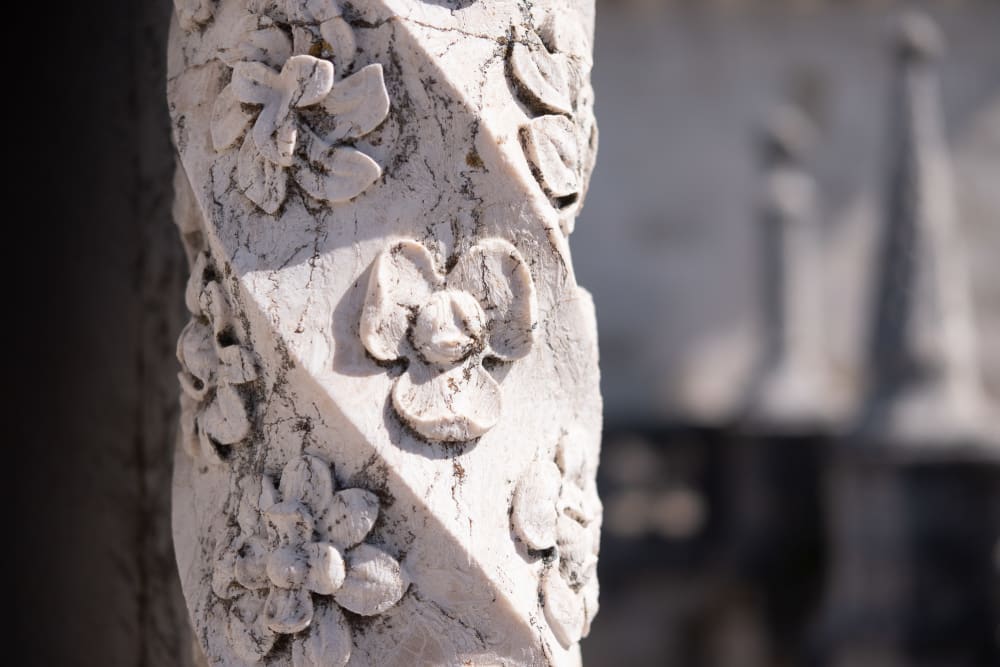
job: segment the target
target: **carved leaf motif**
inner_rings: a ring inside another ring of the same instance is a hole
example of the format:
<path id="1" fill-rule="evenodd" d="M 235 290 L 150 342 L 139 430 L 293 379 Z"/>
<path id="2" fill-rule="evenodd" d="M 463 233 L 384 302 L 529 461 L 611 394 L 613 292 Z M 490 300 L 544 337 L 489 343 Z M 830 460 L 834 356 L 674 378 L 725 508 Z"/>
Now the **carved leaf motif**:
<path id="1" fill-rule="evenodd" d="M 236 389 L 227 384 L 217 386 L 215 399 L 209 402 L 198 419 L 199 427 L 208 437 L 222 445 L 229 445 L 234 444 L 244 439 L 249 435 L 251 427 L 243 401 Z"/>
<path id="2" fill-rule="evenodd" d="M 230 41 L 234 46 L 220 50 L 219 59 L 232 68 L 238 62 L 247 61 L 264 63 L 277 69 L 292 55 L 292 45 L 284 31 L 273 23 L 272 19 L 254 14 L 250 14 L 236 24 L 233 37 Z"/>
<path id="3" fill-rule="evenodd" d="M 258 149 L 255 142 L 249 134 L 244 138 L 237 162 L 237 175 L 238 185 L 248 198 L 267 213 L 274 214 L 285 200 L 287 187 L 286 176 L 282 167 L 265 159 Z"/>
<path id="4" fill-rule="evenodd" d="M 226 85 L 214 102 L 210 127 L 213 147 L 217 151 L 222 151 L 235 145 L 238 140 L 242 137 L 254 119 L 254 114 L 245 111 L 234 93 L 231 85 Z"/>
<path id="5" fill-rule="evenodd" d="M 531 463 L 519 482 L 512 502 L 512 521 L 515 532 L 531 549 L 540 550 L 551 548 L 556 545 L 557 505 L 562 480 L 558 469 L 550 460 Z"/>
<path id="6" fill-rule="evenodd" d="M 316 609 L 310 631 L 306 637 L 292 644 L 292 667 L 344 667 L 349 661 L 353 647 L 351 631 L 340 609 L 335 605 L 324 605 Z"/>
<path id="7" fill-rule="evenodd" d="M 485 239 L 460 256 L 455 266 L 449 274 L 447 280 L 447 287 L 464 290 L 475 296 L 483 307 L 490 322 L 490 340 L 491 354 L 508 361 L 523 357 L 529 352 L 534 342 L 537 319 L 537 300 L 530 272 L 521 255 L 513 245 L 503 239 Z"/>
<path id="8" fill-rule="evenodd" d="M 345 202 L 359 195 L 381 177 L 381 169 L 375 161 L 363 153 L 348 146 L 333 146 L 326 144 L 315 136 L 310 143 L 308 154 L 309 168 L 296 170 L 295 179 L 309 195 L 319 200 L 334 203 Z"/>
<path id="9" fill-rule="evenodd" d="M 536 170 L 541 184 L 546 193 L 553 197 L 565 197 L 579 192 L 579 181 L 578 177 L 579 161 L 578 149 L 574 125 L 567 117 L 548 115 L 532 119 L 523 129 L 524 148 L 529 161 Z"/>
<path id="10" fill-rule="evenodd" d="M 490 374 L 483 369 L 477 357 L 472 357 L 465 364 L 443 371 L 416 363 L 397 379 L 392 392 L 393 405 L 400 417 L 412 428 L 425 438 L 441 442 L 464 442 L 482 436 L 499 421 L 502 401 L 500 387 Z"/>
<path id="11" fill-rule="evenodd" d="M 229 608 L 228 632 L 230 641 L 237 654 L 247 661 L 256 662 L 262 659 L 272 648 L 276 639 L 274 632 L 266 626 L 264 611 L 264 593 L 248 591 L 238 597 Z"/>
<path id="12" fill-rule="evenodd" d="M 521 43 L 514 43 L 510 58 L 510 64 L 514 75 L 528 99 L 527 101 L 545 111 L 556 113 L 572 113 L 572 108 L 565 56 L 561 54 L 551 54 L 540 43 L 533 48 Z"/>
<path id="13" fill-rule="evenodd" d="M 324 461 L 312 455 L 303 455 L 290 460 L 284 467 L 279 484 L 279 488 L 283 502 L 297 501 L 303 504 L 313 517 L 317 517 L 330 504 L 335 486 L 329 465 Z"/>
<path id="14" fill-rule="evenodd" d="M 272 631 L 283 634 L 290 634 L 298 632 L 309 626 L 313 615 L 313 604 L 311 594 L 307 588 L 297 588 L 287 589 L 271 586 L 268 593 L 264 608 L 264 616 L 267 627 Z"/>
<path id="15" fill-rule="evenodd" d="M 330 114 L 334 123 L 333 127 L 323 133 L 324 139 L 331 144 L 346 139 L 354 139 L 369 133 L 384 121 L 388 114 L 390 102 L 381 64 L 371 64 L 338 82 L 323 102 L 323 109 Z"/>
<path id="16" fill-rule="evenodd" d="M 322 595 L 330 595 L 340 588 L 345 578 L 345 565 L 341 554 L 334 545 L 326 543 L 311 543 L 306 546 L 309 571 L 306 586 L 311 590 Z"/>
<path id="17" fill-rule="evenodd" d="M 363 344 L 375 358 L 385 361 L 390 361 L 403 357 L 405 353 L 403 348 L 409 323 L 410 309 L 417 308 L 427 300 L 433 291 L 443 286 L 443 281 L 435 268 L 435 262 L 429 251 L 420 243 L 413 241 L 403 241 L 380 254 L 373 266 L 361 321 L 360 333 Z"/>
<path id="18" fill-rule="evenodd" d="M 333 595 L 336 602 L 346 609 L 363 616 L 370 616 L 382 613 L 397 603 L 406 591 L 409 582 L 398 561 L 379 549 L 363 543 L 347 553 L 348 570 L 341 588 Z"/>
<path id="19" fill-rule="evenodd" d="M 377 519 L 379 511 L 379 501 L 376 495 L 364 489 L 353 488 L 340 491 L 335 494 L 322 516 L 317 522 L 316 528 L 320 535 L 342 550 L 348 549 L 360 543 L 371 531 Z"/>
<path id="20" fill-rule="evenodd" d="M 557 639 L 564 648 L 568 648 L 578 641 L 581 637 L 584 625 L 584 610 L 581 600 L 555 568 L 549 568 L 543 575 L 542 585 L 543 611 L 550 628 Z"/>

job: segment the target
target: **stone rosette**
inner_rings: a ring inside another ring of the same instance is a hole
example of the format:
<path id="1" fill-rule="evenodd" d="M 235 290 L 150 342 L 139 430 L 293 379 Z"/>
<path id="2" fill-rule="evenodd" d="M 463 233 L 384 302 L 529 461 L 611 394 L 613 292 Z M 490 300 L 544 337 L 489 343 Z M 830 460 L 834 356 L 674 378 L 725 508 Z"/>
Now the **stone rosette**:
<path id="1" fill-rule="evenodd" d="M 423 437 L 431 441 L 460 442 L 480 437 L 500 419 L 502 400 L 500 385 L 482 365 L 487 358 L 508 362 L 525 357 L 534 345 L 537 322 L 537 307 L 533 281 L 521 254 L 508 241 L 487 238 L 459 255 L 448 273 L 441 272 L 429 250 L 417 241 L 405 241 L 395 244 L 377 258 L 372 271 L 360 327 L 362 340 L 369 354 L 381 361 L 407 360 L 407 368 L 394 383 L 391 404 L 404 422 Z"/>
<path id="2" fill-rule="evenodd" d="M 375 616 L 396 605 L 409 586 L 409 578 L 395 557 L 366 542 L 378 518 L 380 504 L 377 495 L 360 488 L 337 489 L 329 464 L 314 456 L 304 454 L 286 463 L 276 489 L 273 478 L 263 476 L 255 503 L 245 495 L 238 517 L 239 527 L 218 547 L 212 585 L 215 594 L 229 602 L 228 639 L 240 657 L 255 663 L 268 655 L 280 635 L 292 635 L 292 653 L 295 665 L 346 665 L 352 649 L 352 634 L 342 611 L 364 616 Z"/>
<path id="3" fill-rule="evenodd" d="M 519 481 L 512 501 L 511 518 L 514 534 L 527 547 L 529 555 L 541 562 L 539 600 L 550 629 L 565 649 L 589 634 L 591 623 L 598 610 L 598 583 L 596 572 L 599 545 L 602 508 L 592 477 L 588 477 L 584 448 L 564 435 L 557 446 L 555 460 L 533 461 Z"/>

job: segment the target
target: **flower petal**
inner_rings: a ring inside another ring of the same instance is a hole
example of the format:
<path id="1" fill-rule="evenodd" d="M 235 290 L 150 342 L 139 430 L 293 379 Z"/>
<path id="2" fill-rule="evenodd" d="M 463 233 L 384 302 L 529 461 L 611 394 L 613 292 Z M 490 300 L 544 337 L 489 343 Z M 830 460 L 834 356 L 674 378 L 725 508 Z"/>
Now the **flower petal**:
<path id="1" fill-rule="evenodd" d="M 314 527 L 314 522 L 306 507 L 296 500 L 287 500 L 270 506 L 264 513 L 273 536 L 283 545 L 296 545 L 306 543 L 311 539 Z"/>
<path id="2" fill-rule="evenodd" d="M 243 61 L 233 63 L 232 78 L 229 86 L 235 98 L 241 102 L 249 104 L 263 105 L 276 98 L 280 83 L 279 74 L 263 63 Z"/>
<path id="3" fill-rule="evenodd" d="M 281 167 L 290 167 L 294 161 L 294 154 L 298 139 L 298 127 L 296 115 L 291 112 L 287 106 L 279 103 L 269 103 L 261 111 L 253 128 L 252 135 L 257 147 L 265 161 Z"/>
<path id="4" fill-rule="evenodd" d="M 474 356 L 463 365 L 441 372 L 422 363 L 412 362 L 407 372 L 397 379 L 392 395 L 393 404 L 400 417 L 415 431 L 428 440 L 447 442 L 464 442 L 481 436 L 497 423 L 501 408 L 501 394 L 499 384 L 481 367 L 479 358 Z"/>
<path id="5" fill-rule="evenodd" d="M 557 536 L 556 531 L 558 517 L 557 506 L 561 484 L 561 475 L 555 464 L 550 461 L 538 461 L 531 463 L 519 481 L 512 502 L 512 520 L 514 531 L 525 543 L 529 548 L 536 550 L 548 549 L 556 545 Z"/>
<path id="6" fill-rule="evenodd" d="M 533 281 L 526 263 L 516 248 L 504 239 L 485 239 L 461 255 L 447 278 L 449 288 L 462 289 L 471 293 L 481 302 L 489 322 L 491 354 L 505 360 L 518 359 L 528 354 L 534 342 L 537 325 L 537 300 Z"/>
<path id="7" fill-rule="evenodd" d="M 278 503 L 278 493 L 272 477 L 268 475 L 264 475 L 261 479 L 261 484 L 260 493 L 257 502 L 258 513 L 263 513 Z"/>
<path id="8" fill-rule="evenodd" d="M 200 252 L 195 256 L 191 271 L 191 273 L 185 289 L 185 304 L 192 315 L 201 315 L 200 296 L 205 283 L 205 272 L 209 262 L 209 254 L 206 252 Z"/>
<path id="9" fill-rule="evenodd" d="M 213 148 L 217 151 L 222 151 L 235 145 L 254 119 L 255 114 L 247 112 L 235 96 L 231 85 L 227 85 L 222 90 L 213 105 L 211 120 L 211 133 Z"/>
<path id="10" fill-rule="evenodd" d="M 286 176 L 282 167 L 265 159 L 249 133 L 244 139 L 237 161 L 237 174 L 239 186 L 250 200 L 267 213 L 274 214 L 285 200 L 287 185 Z"/>
<path id="11" fill-rule="evenodd" d="M 306 546 L 309 571 L 305 586 L 314 592 L 323 595 L 331 595 L 341 587 L 345 577 L 345 565 L 341 554 L 334 545 L 327 543 L 311 543 Z"/>
<path id="12" fill-rule="evenodd" d="M 540 41 L 531 47 L 522 43 L 514 43 L 510 58 L 511 70 L 527 102 L 541 112 L 571 113 L 573 109 L 570 97 L 570 88 L 567 74 L 566 57 L 561 54 L 550 54 Z"/>
<path id="13" fill-rule="evenodd" d="M 253 381 L 258 377 L 254 353 L 239 345 L 230 345 L 217 350 L 220 363 L 219 375 L 220 381 L 236 385 L 243 384 Z"/>
<path id="14" fill-rule="evenodd" d="M 323 538 L 331 542 L 343 551 L 360 543 L 371 531 L 377 519 L 379 511 L 379 501 L 376 495 L 364 489 L 354 488 L 336 492 L 317 523 L 316 529 Z"/>
<path id="15" fill-rule="evenodd" d="M 344 667 L 350 659 L 353 643 L 351 630 L 338 606 L 334 604 L 324 604 L 315 610 L 312 624 L 308 635 L 292 644 L 292 667 Z"/>
<path id="16" fill-rule="evenodd" d="M 318 517 L 328 506 L 332 499 L 335 485 L 329 464 L 316 456 L 302 455 L 290 460 L 284 467 L 279 484 L 282 502 L 301 502 L 313 517 Z"/>
<path id="17" fill-rule="evenodd" d="M 333 595 L 336 602 L 349 611 L 365 616 L 380 614 L 400 601 L 410 582 L 396 559 L 377 548 L 366 544 L 361 544 L 347 553 L 347 573 L 341 588 Z"/>
<path id="18" fill-rule="evenodd" d="M 335 124 L 332 129 L 324 132 L 324 138 L 331 143 L 346 139 L 353 139 L 369 133 L 384 121 L 388 114 L 390 102 L 384 79 L 382 64 L 372 64 L 336 83 L 332 91 L 323 102 L 323 109 L 331 114 Z"/>
<path id="19" fill-rule="evenodd" d="M 349 146 L 332 146 L 315 137 L 310 142 L 308 152 L 308 166 L 300 167 L 295 173 L 296 182 L 311 196 L 316 199 L 333 203 L 345 202 L 359 195 L 379 179 L 382 173 L 381 168 L 372 158 Z"/>
<path id="20" fill-rule="evenodd" d="M 292 54 L 291 43 L 284 31 L 269 18 L 251 13 L 238 23 L 233 30 L 235 47 L 220 49 L 219 59 L 232 68 L 239 61 L 261 62 L 278 69 Z"/>
<path id="21" fill-rule="evenodd" d="M 353 29 L 342 16 L 335 16 L 321 22 L 320 31 L 324 40 L 330 47 L 336 67 L 343 71 L 349 69 L 354 61 L 357 47 Z"/>
<path id="22" fill-rule="evenodd" d="M 178 375 L 183 392 L 196 401 L 202 401 L 215 382 L 219 363 L 214 344 L 212 332 L 207 326 L 197 320 L 191 320 L 185 327 L 178 340 L 177 357 L 182 366 L 183 371 Z"/>
<path id="23" fill-rule="evenodd" d="M 308 590 L 303 588 L 287 589 L 272 587 L 269 591 L 264 608 L 264 616 L 267 627 L 275 632 L 283 634 L 292 634 L 305 629 L 310 624 L 313 614 L 313 604 L 311 594 Z"/>
<path id="24" fill-rule="evenodd" d="M 215 398 L 209 402 L 199 420 L 200 429 L 213 440 L 223 445 L 231 445 L 241 441 L 249 435 L 251 426 L 243 400 L 237 391 L 230 385 L 224 384 L 217 388 Z"/>
<path id="25" fill-rule="evenodd" d="M 235 567 L 237 558 L 238 536 L 236 530 L 231 530 L 218 542 L 215 554 L 215 560 L 212 571 L 211 583 L 212 591 L 219 597 L 225 599 L 232 597 L 234 589 L 232 585 L 235 580 Z"/>
<path id="26" fill-rule="evenodd" d="M 236 581 L 242 586 L 249 589 L 259 589 L 267 587 L 268 581 L 266 568 L 268 559 L 268 548 L 264 541 L 256 537 L 252 537 L 245 540 L 237 550 L 233 570 L 233 575 Z"/>
<path id="27" fill-rule="evenodd" d="M 269 653 L 276 639 L 274 632 L 266 626 L 265 622 L 263 593 L 253 592 L 246 592 L 234 601 L 229 610 L 228 632 L 231 645 L 240 657 L 250 662 L 257 662 Z"/>
<path id="28" fill-rule="evenodd" d="M 205 284 L 199 295 L 199 304 L 202 312 L 211 323 L 214 334 L 218 335 L 227 329 L 232 323 L 231 309 L 228 298 L 221 284 L 214 279 Z"/>
<path id="29" fill-rule="evenodd" d="M 578 587 L 584 583 L 584 573 L 590 561 L 594 559 L 593 552 L 592 534 L 590 530 L 565 514 L 558 517 L 557 534 L 557 542 L 560 559 L 559 567 L 562 575 L 572 587 Z"/>
<path id="30" fill-rule="evenodd" d="M 410 310 L 420 307 L 430 296 L 432 291 L 440 288 L 444 282 L 436 270 L 434 260 L 429 251 L 417 241 L 402 241 L 381 253 L 373 264 L 360 325 L 360 335 L 365 348 L 377 359 L 391 361 L 405 356 L 403 347 L 409 325 Z"/>
<path id="31" fill-rule="evenodd" d="M 584 609 L 581 598 L 578 594 L 573 591 L 559 573 L 557 568 L 549 568 L 543 575 L 541 588 L 542 596 L 543 611 L 550 628 L 557 639 L 564 648 L 568 648 L 578 641 L 581 637 L 585 619 Z"/>
<path id="32" fill-rule="evenodd" d="M 267 577 L 273 585 L 283 589 L 296 589 L 304 586 L 309 575 L 309 564 L 308 555 L 296 545 L 279 548 L 272 551 L 268 554 L 266 565 Z"/>
<path id="33" fill-rule="evenodd" d="M 199 424 L 198 429 L 198 433 L 199 453 L 194 457 L 212 465 L 220 465 L 224 463 L 224 460 L 220 454 L 215 444 L 210 437 L 200 425 L 200 416 L 197 422 Z"/>
<path id="34" fill-rule="evenodd" d="M 553 198 L 566 197 L 579 192 L 579 151 L 577 142 L 575 125 L 565 116 L 547 115 L 533 119 L 522 128 L 521 138 L 527 158 L 534 169 L 544 191 Z"/>
<path id="35" fill-rule="evenodd" d="M 310 106 L 321 102 L 330 92 L 333 85 L 334 75 L 334 69 L 331 62 L 308 55 L 294 55 L 286 61 L 281 71 L 280 78 L 289 95 L 289 105 L 298 108 Z"/>
<path id="36" fill-rule="evenodd" d="M 306 9 L 314 20 L 322 22 L 333 18 L 342 16 L 342 10 L 339 3 L 335 0 L 306 0 Z"/>

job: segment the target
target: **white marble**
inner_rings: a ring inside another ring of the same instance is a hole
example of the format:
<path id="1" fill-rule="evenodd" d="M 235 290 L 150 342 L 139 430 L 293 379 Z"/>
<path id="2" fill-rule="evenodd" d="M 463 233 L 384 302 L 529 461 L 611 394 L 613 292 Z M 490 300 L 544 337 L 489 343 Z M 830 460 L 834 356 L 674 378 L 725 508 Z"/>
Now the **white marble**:
<path id="1" fill-rule="evenodd" d="M 598 146 L 590 84 L 593 3 L 556 0 L 528 4 L 477 1 L 177 0 L 169 57 L 169 101 L 179 159 L 175 213 L 193 268 L 185 300 L 192 317 L 178 344 L 184 421 L 174 480 L 174 536 L 183 587 L 203 657 L 210 665 L 579 665 L 580 643 L 597 611 L 596 566 L 602 513 L 595 483 L 601 424 L 595 321 L 590 296 L 576 284 L 567 240 L 584 199 Z"/>

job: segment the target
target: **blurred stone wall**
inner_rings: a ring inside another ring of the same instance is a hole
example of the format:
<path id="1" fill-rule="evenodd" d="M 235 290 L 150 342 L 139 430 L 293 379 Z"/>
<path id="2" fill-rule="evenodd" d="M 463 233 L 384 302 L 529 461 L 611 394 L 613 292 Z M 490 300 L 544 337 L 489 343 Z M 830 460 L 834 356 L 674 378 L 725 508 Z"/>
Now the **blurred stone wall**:
<path id="1" fill-rule="evenodd" d="M 759 186 L 753 133 L 774 103 L 791 100 L 801 105 L 816 119 L 821 133 L 811 161 L 823 201 L 830 345 L 841 408 L 849 407 L 864 373 L 861 352 L 870 283 L 868 254 L 881 223 L 878 217 L 885 172 L 890 77 L 887 38 L 899 8 L 919 3 L 879 2 L 613 2 L 599 2 L 593 78 L 601 136 L 598 161 L 587 202 L 571 241 L 579 282 L 594 293 L 598 314 L 607 420 L 617 423 L 674 421 L 716 423 L 729 418 L 741 399 L 759 331 L 754 207 Z M 955 153 L 962 220 L 973 255 L 984 358 L 994 394 L 1000 395 L 1000 346 L 988 342 L 1000 339 L 1000 278 L 992 258 L 1000 251 L 1000 193 L 991 183 L 1000 183 L 1000 3 L 988 2 L 927 2 L 950 44 L 940 69 L 945 114 Z"/>

